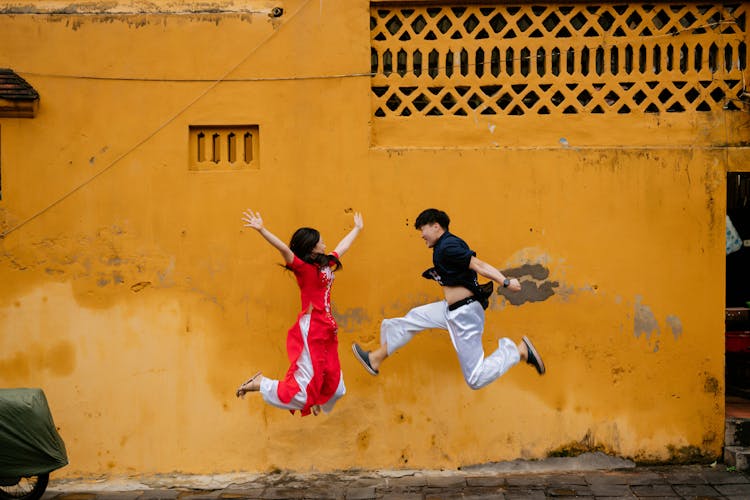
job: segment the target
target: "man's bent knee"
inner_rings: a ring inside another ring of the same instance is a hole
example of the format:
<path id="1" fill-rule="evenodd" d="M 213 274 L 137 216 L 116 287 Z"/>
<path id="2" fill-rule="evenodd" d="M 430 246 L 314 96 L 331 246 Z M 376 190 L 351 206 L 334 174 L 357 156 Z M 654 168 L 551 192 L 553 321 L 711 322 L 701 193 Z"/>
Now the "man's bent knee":
<path id="1" fill-rule="evenodd" d="M 478 377 L 470 376 L 469 377 L 465 377 L 465 380 L 470 389 L 475 390 L 477 390 L 482 388 L 486 386 L 490 382 L 486 382 L 482 383 Z"/>

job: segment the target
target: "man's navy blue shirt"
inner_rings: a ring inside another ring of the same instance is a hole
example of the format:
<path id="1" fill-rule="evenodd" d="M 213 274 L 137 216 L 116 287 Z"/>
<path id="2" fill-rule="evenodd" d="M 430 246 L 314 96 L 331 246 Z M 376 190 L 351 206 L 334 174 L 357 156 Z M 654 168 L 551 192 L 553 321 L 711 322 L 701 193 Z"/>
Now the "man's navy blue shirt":
<path id="1" fill-rule="evenodd" d="M 437 241 L 433 247 L 433 263 L 434 267 L 424 272 L 423 276 L 428 279 L 433 279 L 443 286 L 463 286 L 476 294 L 478 288 L 477 273 L 469 268 L 471 258 L 477 255 L 462 239 L 447 231 Z"/>

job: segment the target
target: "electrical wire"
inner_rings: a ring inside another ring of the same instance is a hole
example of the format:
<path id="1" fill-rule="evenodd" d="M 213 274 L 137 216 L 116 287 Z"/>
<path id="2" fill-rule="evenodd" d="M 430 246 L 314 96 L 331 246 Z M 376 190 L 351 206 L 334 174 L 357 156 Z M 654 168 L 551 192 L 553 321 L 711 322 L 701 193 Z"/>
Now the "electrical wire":
<path id="1" fill-rule="evenodd" d="M 395 72 L 363 72 L 323 75 L 272 77 L 228 78 L 239 67 L 254 53 L 280 30 L 275 30 L 263 39 L 238 62 L 217 79 L 176 79 L 133 77 L 107 77 L 88 75 L 70 75 L 30 72 L 18 71 L 18 73 L 28 76 L 90 80 L 160 82 L 179 83 L 200 83 L 211 82 L 211 84 L 186 105 L 162 123 L 158 127 L 114 159 L 106 166 L 89 178 L 43 208 L 0 234 L 1 240 L 51 209 L 108 171 L 135 150 L 147 142 L 221 83 L 240 82 L 287 81 L 323 79 L 336 79 L 383 76 L 389 76 Z M 728 24 L 738 24 L 736 18 L 678 30 L 667 34 L 643 36 L 639 39 L 648 39 L 674 37 L 682 33 L 709 28 L 714 29 L 718 26 Z M 535 58 L 546 57 L 544 54 L 535 56 L 525 56 L 489 61 L 489 64 L 506 64 L 511 61 L 527 61 Z M 284 25 L 288 24 L 311 0 L 307 0 L 285 20 Z M 442 67 L 428 67 L 428 72 L 448 69 L 446 65 Z M 599 46 L 605 49 L 618 46 L 610 43 Z M 452 66 L 479 66 L 475 64 L 460 64 Z M 623 43 L 632 43 L 632 39 L 623 38 Z M 740 95 L 745 95 L 744 76 L 743 70 L 743 89 Z M 550 56 L 562 54 L 552 52 Z M 413 69 L 421 74 L 421 69 Z M 402 76 L 405 72 L 398 72 Z M 727 98 L 732 101 L 737 99 Z"/>
<path id="2" fill-rule="evenodd" d="M 146 143 L 206 95 L 245 62 L 262 46 L 295 17 L 311 0 L 307 0 L 287 18 L 282 26 L 272 32 L 264 38 L 241 59 L 227 70 L 223 75 L 214 81 L 187 104 L 163 122 L 154 130 L 118 156 L 107 165 L 95 174 L 46 206 L 0 234 L 0 240 L 4 239 L 9 235 L 48 211 L 80 190 L 108 171 L 139 147 Z"/>

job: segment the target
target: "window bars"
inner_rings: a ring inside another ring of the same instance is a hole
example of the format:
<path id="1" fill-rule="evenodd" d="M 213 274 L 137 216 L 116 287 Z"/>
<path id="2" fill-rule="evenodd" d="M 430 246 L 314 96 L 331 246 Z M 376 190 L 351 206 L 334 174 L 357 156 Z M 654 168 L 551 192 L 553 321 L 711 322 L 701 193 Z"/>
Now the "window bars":
<path id="1" fill-rule="evenodd" d="M 371 5 L 371 86 L 374 117 L 393 117 L 491 115 L 704 112 L 742 109 L 747 62 L 746 41 L 746 4 L 603 4 L 414 6 L 380 3 Z"/>

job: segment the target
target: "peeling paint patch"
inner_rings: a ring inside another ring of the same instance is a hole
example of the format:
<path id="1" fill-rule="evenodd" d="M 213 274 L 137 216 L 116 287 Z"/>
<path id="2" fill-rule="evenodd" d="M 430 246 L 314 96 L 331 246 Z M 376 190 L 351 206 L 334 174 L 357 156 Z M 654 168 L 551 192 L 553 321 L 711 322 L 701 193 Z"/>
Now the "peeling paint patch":
<path id="1" fill-rule="evenodd" d="M 537 302 L 546 300 L 555 294 L 555 289 L 560 286 L 558 281 L 549 281 L 549 269 L 540 264 L 525 264 L 519 267 L 505 270 L 502 271 L 505 276 L 519 279 L 522 289 L 518 292 L 511 292 L 502 288 L 498 288 L 497 295 L 503 296 L 507 301 L 513 305 L 520 305 L 527 302 Z"/>
<path id="2" fill-rule="evenodd" d="M 667 324 L 670 328 L 675 339 L 678 340 L 682 333 L 683 329 L 680 319 L 676 316 L 672 315 L 668 315 L 666 319 Z"/>
<path id="3" fill-rule="evenodd" d="M 158 277 L 160 286 L 165 287 L 170 287 L 175 285 L 173 276 L 175 268 L 175 262 L 174 258 L 172 258 L 166 268 L 162 270 L 157 272 Z"/>
<path id="4" fill-rule="evenodd" d="M 646 338 L 650 340 L 651 334 L 655 331 L 657 335 L 660 335 L 660 331 L 658 323 L 650 307 L 641 303 L 642 297 L 638 296 L 636 298 L 634 320 L 634 334 L 636 338 L 639 338 L 641 334 L 645 334 Z"/>
<path id="5" fill-rule="evenodd" d="M 519 279 L 525 276 L 528 276 L 536 280 L 545 280 L 549 275 L 549 270 L 541 264 L 525 264 L 521 266 L 503 271 L 503 274 L 510 277 Z"/>
<path id="6" fill-rule="evenodd" d="M 145 288 L 151 285 L 151 281 L 144 281 L 133 284 L 130 288 L 133 292 L 137 293 L 144 289 Z"/>
<path id="7" fill-rule="evenodd" d="M 364 324 L 370 321 L 370 318 L 365 309 L 360 307 L 356 308 L 347 309 L 343 311 L 339 311 L 336 307 L 334 302 L 332 305 L 332 313 L 340 329 L 347 330 L 359 329 Z"/>

